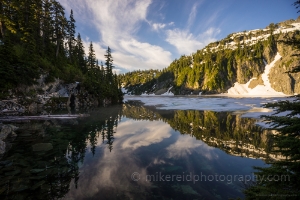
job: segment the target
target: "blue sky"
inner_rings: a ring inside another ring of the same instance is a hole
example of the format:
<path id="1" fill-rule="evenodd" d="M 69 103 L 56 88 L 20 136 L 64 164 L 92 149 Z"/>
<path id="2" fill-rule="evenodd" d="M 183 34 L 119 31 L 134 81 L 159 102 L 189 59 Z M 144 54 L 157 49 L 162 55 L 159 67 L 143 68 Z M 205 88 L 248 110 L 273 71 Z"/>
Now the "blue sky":
<path id="1" fill-rule="evenodd" d="M 97 57 L 99 61 L 104 60 L 105 49 L 110 46 L 114 60 L 115 69 L 117 73 L 122 73 L 139 69 L 161 69 L 167 67 L 174 59 L 178 58 L 182 55 L 189 55 L 199 49 L 201 49 L 211 42 L 219 40 L 231 33 L 240 31 L 264 28 L 271 23 L 275 23 L 290 19 L 295 19 L 300 15 L 292 4 L 296 0 L 59 0 L 66 10 L 66 15 L 69 16 L 70 10 L 73 9 L 77 30 L 81 35 L 84 41 L 87 52 L 87 47 L 91 41 L 93 42 Z"/>

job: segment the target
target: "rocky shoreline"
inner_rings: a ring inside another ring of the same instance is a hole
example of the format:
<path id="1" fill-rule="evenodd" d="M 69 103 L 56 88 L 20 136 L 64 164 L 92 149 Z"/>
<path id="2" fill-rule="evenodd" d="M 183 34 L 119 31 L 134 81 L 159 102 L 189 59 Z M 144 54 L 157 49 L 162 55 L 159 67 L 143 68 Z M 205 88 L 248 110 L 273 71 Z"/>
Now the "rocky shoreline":
<path id="1" fill-rule="evenodd" d="M 49 113 L 49 111 L 57 109 L 77 109 L 89 107 L 96 107 L 100 105 L 106 105 L 111 104 L 111 100 L 107 99 L 101 100 L 93 95 L 89 94 L 85 89 L 79 82 L 70 83 L 66 84 L 61 80 L 57 79 L 56 78 L 54 82 L 48 83 L 45 82 L 46 75 L 41 75 L 36 84 L 31 86 L 20 86 L 13 91 L 9 91 L 9 95 L 5 99 L 0 101 L 0 116 L 27 115 L 31 115 L 40 114 L 44 115 Z"/>

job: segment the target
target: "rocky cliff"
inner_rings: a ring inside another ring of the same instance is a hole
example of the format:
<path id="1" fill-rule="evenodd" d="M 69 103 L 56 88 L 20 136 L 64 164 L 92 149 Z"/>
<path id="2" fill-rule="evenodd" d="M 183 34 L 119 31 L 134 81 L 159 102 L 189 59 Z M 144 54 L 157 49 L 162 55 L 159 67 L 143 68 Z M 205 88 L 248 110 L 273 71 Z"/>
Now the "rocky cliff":
<path id="1" fill-rule="evenodd" d="M 275 63 L 275 65 L 271 70 L 269 75 L 269 79 L 272 87 L 273 88 L 277 91 L 282 92 L 289 95 L 298 94 L 300 94 L 300 74 L 298 73 L 289 73 L 292 69 L 298 66 L 300 66 L 300 59 L 295 55 L 299 55 L 300 51 L 294 48 L 290 45 L 288 45 L 283 42 L 279 42 L 277 46 L 277 49 L 281 56 L 282 54 L 282 59 Z M 287 41 L 289 37 L 290 38 L 296 37 L 299 36 L 299 32 L 291 32 L 290 34 L 289 32 L 287 39 L 286 37 L 285 39 L 283 34 L 277 39 L 280 41 Z"/>

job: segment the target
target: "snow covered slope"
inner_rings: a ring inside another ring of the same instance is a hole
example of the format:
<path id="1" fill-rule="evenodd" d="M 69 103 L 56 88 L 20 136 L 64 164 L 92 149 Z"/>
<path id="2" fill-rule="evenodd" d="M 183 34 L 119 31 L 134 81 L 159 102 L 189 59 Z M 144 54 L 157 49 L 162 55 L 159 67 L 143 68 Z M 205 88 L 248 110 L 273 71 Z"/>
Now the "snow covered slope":
<path id="1" fill-rule="evenodd" d="M 284 93 L 275 91 L 271 86 L 268 75 L 271 69 L 274 65 L 281 57 L 279 53 L 278 52 L 274 59 L 271 63 L 266 65 L 265 68 L 264 72 L 262 75 L 261 74 L 264 85 L 258 85 L 252 89 L 248 87 L 251 81 L 257 78 L 253 78 L 249 80 L 246 84 L 239 84 L 237 81 L 234 86 L 228 90 L 228 95 L 232 95 L 237 96 L 235 95 L 250 96 L 286 96 Z"/>

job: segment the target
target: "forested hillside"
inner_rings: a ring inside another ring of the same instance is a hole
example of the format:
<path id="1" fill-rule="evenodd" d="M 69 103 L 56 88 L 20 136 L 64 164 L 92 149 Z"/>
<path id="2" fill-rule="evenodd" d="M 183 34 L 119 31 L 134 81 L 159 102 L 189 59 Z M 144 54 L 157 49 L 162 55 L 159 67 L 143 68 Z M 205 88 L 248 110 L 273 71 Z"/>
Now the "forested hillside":
<path id="1" fill-rule="evenodd" d="M 76 33 L 76 29 L 74 14 L 71 9 L 69 18 L 67 18 L 63 7 L 57 0 L 26 0 L 22 1 L 14 0 L 0 0 L 0 89 L 0 99 L 9 98 L 15 96 L 27 96 L 28 91 L 20 89 L 22 88 L 36 84 L 41 75 L 44 77 L 45 84 L 58 80 L 64 83 L 71 83 L 80 82 L 81 88 L 99 100 L 107 98 L 117 102 L 122 99 L 122 94 L 119 88 L 116 75 L 112 72 L 113 65 L 111 51 L 108 47 L 104 65 L 99 63 L 96 57 L 92 42 L 90 43 L 88 55 L 85 55 L 83 42 L 81 38 L 80 33 Z M 30 94 L 36 94 L 39 92 L 33 89 Z"/>
<path id="2" fill-rule="evenodd" d="M 299 25 L 300 19 L 296 20 L 290 20 L 276 24 L 272 23 L 264 29 L 260 29 L 236 33 L 232 33 L 222 40 L 211 43 L 204 48 L 190 55 L 182 55 L 179 59 L 175 59 L 169 66 L 160 71 L 154 71 L 157 75 L 153 76 L 151 71 L 140 71 L 130 72 L 119 76 L 120 80 L 125 88 L 127 88 L 130 94 L 153 93 L 160 94 L 161 89 L 165 91 L 171 86 L 173 94 L 188 94 L 192 93 L 197 94 L 200 92 L 204 93 L 224 93 L 237 82 L 243 84 L 255 77 L 258 80 L 252 83 L 252 87 L 259 84 L 262 84 L 260 75 L 264 72 L 266 64 L 271 63 L 278 51 L 282 57 L 281 61 L 276 63 L 275 70 L 270 72 L 270 77 L 274 81 L 270 84 L 276 90 L 287 94 L 300 93 L 300 83 L 296 81 L 298 79 L 297 75 L 292 75 L 284 73 L 299 64 L 299 59 L 292 56 L 297 52 L 291 46 L 281 43 L 289 38 L 299 37 Z M 278 83 L 279 76 L 287 82 L 294 82 L 286 87 L 281 87 Z"/>

